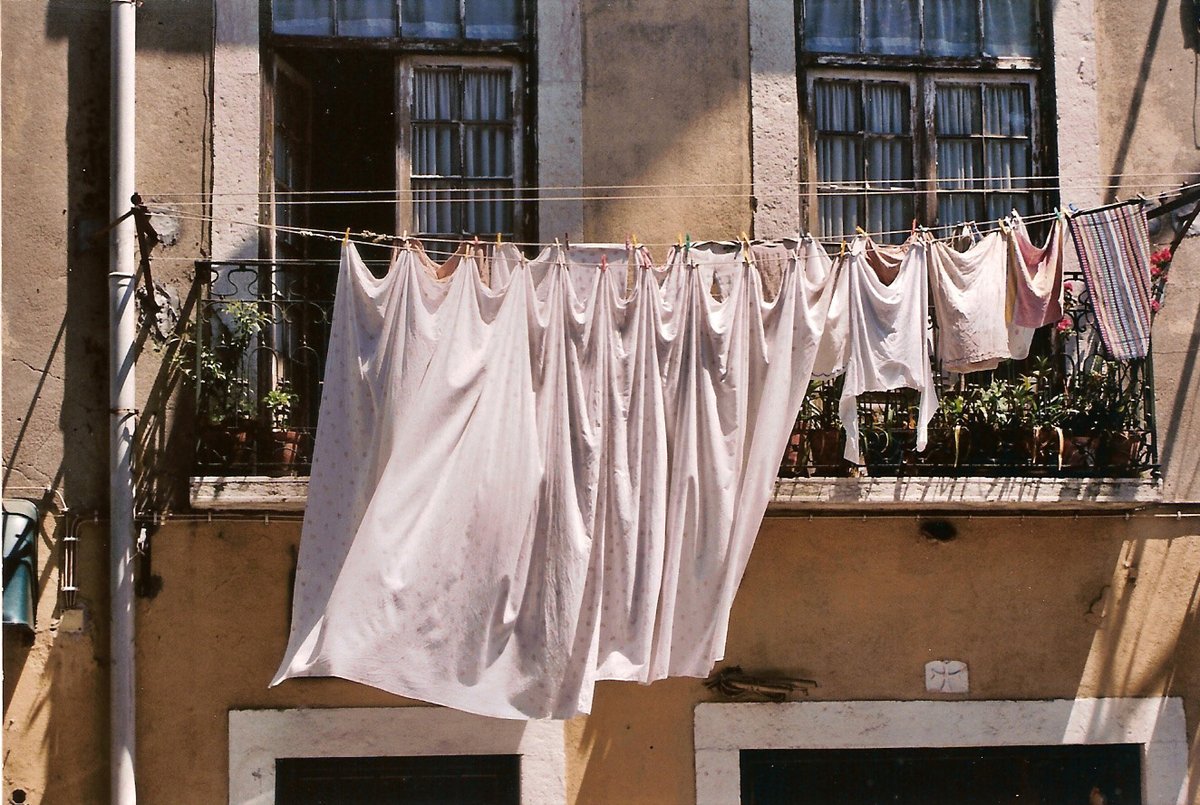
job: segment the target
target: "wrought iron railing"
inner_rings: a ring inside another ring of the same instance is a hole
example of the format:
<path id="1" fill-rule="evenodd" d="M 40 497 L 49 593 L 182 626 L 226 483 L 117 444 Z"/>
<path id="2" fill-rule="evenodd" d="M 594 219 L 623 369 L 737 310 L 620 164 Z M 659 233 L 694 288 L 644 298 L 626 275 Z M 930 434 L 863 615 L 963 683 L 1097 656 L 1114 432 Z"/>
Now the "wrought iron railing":
<path id="1" fill-rule="evenodd" d="M 1105 359 L 1083 283 L 1071 278 L 1063 322 L 1038 330 L 1030 359 L 1007 363 L 994 371 L 962 376 L 936 370 L 940 408 L 932 425 L 927 450 L 915 452 L 915 392 L 907 390 L 862 395 L 857 402 L 864 462 L 854 465 L 843 460 L 844 435 L 837 417 L 840 382 L 814 383 L 798 419 L 780 468 L 780 477 L 875 475 L 1122 477 L 1157 471 L 1158 458 L 1151 359 L 1121 362 Z M 305 475 L 310 467 L 337 273 L 336 261 L 250 261 L 197 263 L 198 314 L 192 339 L 179 354 L 180 369 L 194 381 L 197 475 Z"/>

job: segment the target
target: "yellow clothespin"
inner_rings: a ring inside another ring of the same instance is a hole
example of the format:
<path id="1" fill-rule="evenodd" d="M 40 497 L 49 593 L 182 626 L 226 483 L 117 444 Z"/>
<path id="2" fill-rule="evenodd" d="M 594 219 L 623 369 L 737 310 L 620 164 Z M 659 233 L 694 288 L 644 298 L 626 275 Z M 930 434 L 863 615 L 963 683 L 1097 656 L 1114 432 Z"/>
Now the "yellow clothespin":
<path id="1" fill-rule="evenodd" d="M 869 237 L 868 233 L 860 226 L 856 226 L 855 229 L 857 234 L 864 237 Z"/>
<path id="2" fill-rule="evenodd" d="M 500 246 L 502 242 L 502 236 L 500 232 L 496 232 L 496 246 Z"/>
<path id="3" fill-rule="evenodd" d="M 839 256 L 840 259 L 845 256 L 847 249 L 847 242 L 843 239 L 841 242 L 841 246 Z"/>
<path id="4" fill-rule="evenodd" d="M 345 233 L 343 241 L 343 245 L 349 244 L 350 235 L 350 231 L 351 231 L 349 227 L 346 227 Z"/>

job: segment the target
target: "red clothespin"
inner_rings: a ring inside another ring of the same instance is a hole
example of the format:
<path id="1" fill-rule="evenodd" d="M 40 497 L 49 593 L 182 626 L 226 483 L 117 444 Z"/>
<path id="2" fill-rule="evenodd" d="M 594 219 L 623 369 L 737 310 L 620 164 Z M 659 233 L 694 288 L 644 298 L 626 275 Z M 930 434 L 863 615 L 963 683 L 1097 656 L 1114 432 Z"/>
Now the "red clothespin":
<path id="1" fill-rule="evenodd" d="M 600 260 L 599 267 L 601 271 L 606 271 L 608 266 L 607 261 L 607 257 L 605 254 L 601 254 Z"/>

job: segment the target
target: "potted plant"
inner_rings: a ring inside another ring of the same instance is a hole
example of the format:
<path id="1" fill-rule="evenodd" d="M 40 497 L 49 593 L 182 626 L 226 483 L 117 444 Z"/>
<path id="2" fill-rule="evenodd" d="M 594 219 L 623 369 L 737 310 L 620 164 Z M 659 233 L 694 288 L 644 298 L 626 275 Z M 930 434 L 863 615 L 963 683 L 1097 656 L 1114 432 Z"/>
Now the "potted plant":
<path id="1" fill-rule="evenodd" d="M 813 381 L 810 385 L 785 457 L 785 467 L 794 467 L 795 474 L 805 473 L 817 476 L 845 475 L 848 468 L 843 456 L 844 446 L 844 435 L 838 411 L 842 380 L 838 378 L 830 381 Z"/>
<path id="2" fill-rule="evenodd" d="M 281 471 L 288 471 L 298 463 L 301 455 L 301 432 L 291 427 L 291 417 L 294 407 L 299 400 L 299 395 L 293 390 L 287 381 L 283 381 L 262 396 L 262 404 L 267 413 L 270 423 L 271 464 Z"/>
<path id="3" fill-rule="evenodd" d="M 225 466 L 249 463 L 253 456 L 257 426 L 255 405 L 250 381 L 249 352 L 254 339 L 269 322 L 269 318 L 254 302 L 234 301 L 222 304 L 209 323 L 212 336 L 207 342 L 198 341 L 185 334 L 167 342 L 176 349 L 171 362 L 196 393 L 199 460 L 203 463 Z"/>
<path id="4" fill-rule="evenodd" d="M 915 455 L 914 463 L 928 472 L 943 473 L 948 466 L 955 473 L 964 465 L 969 463 L 972 451 L 971 420 L 975 414 L 973 392 L 969 389 L 947 392 L 939 401 L 939 407 L 930 424 L 928 449 L 923 453 Z"/>

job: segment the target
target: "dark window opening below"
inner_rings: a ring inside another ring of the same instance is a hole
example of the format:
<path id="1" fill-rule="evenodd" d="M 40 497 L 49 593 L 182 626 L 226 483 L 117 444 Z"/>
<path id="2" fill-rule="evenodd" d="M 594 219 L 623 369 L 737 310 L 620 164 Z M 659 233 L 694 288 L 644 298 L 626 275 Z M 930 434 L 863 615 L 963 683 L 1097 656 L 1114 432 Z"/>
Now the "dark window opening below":
<path id="1" fill-rule="evenodd" d="M 461 756 L 298 758 L 276 759 L 276 804 L 280 805 L 516 805 L 520 802 L 519 755 L 465 755 Z"/>
<path id="2" fill-rule="evenodd" d="M 823 750 L 743 750 L 740 755 L 742 805 L 770 805 L 777 802 L 793 805 L 1098 805 L 1141 805 L 1141 746 L 1136 744 L 1097 745 Z"/>

